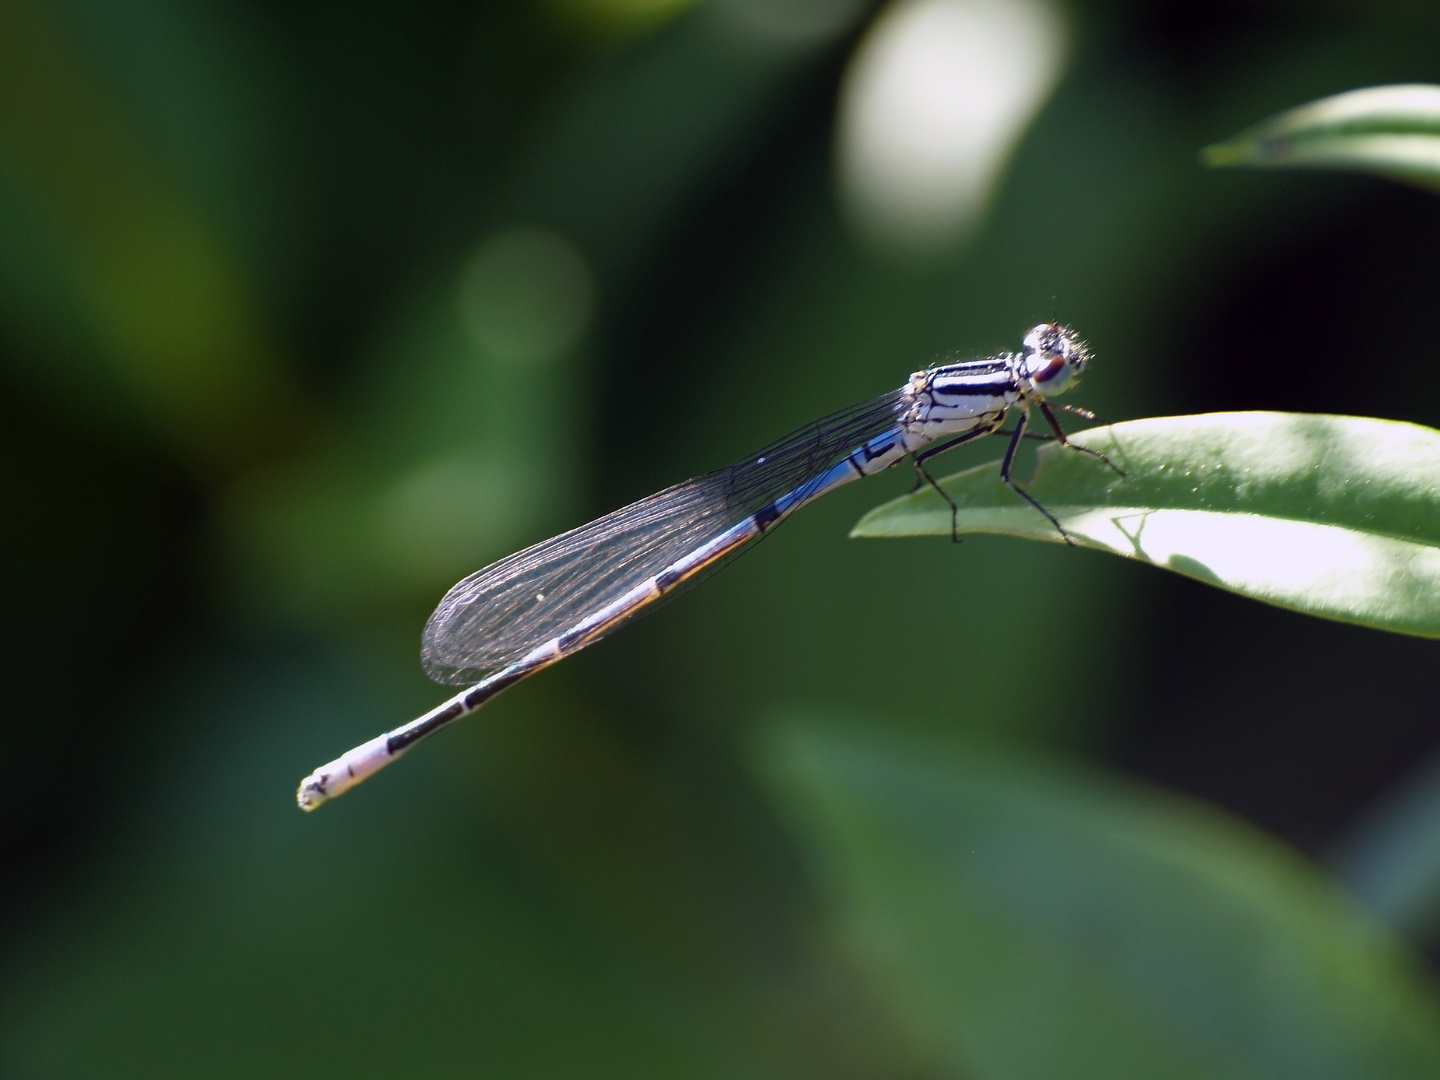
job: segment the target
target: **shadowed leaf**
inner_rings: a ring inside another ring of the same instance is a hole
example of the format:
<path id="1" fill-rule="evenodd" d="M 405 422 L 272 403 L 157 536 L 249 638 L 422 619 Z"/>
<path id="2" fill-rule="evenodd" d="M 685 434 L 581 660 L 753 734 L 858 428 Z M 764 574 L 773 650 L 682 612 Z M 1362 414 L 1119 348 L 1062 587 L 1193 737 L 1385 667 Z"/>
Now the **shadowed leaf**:
<path id="1" fill-rule="evenodd" d="M 807 848 L 841 934 L 935 1067 L 991 1078 L 1355 1078 L 1434 1076 L 1440 1065 L 1436 1005 L 1416 959 L 1303 860 L 1260 833 L 1205 807 L 1080 769 L 990 748 L 914 744 L 887 732 L 840 733 L 831 719 L 787 723 L 765 748 L 764 767 Z"/>

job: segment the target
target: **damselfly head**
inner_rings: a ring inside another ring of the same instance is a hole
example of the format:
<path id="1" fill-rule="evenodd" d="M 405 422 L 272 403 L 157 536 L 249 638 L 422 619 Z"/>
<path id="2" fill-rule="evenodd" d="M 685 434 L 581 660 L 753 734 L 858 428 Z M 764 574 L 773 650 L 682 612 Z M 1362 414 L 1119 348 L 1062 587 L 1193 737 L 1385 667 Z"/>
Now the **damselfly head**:
<path id="1" fill-rule="evenodd" d="M 1026 336 L 1023 343 L 1025 350 L 1021 365 L 1022 372 L 1040 393 L 1049 396 L 1063 392 L 1082 375 L 1089 358 L 1088 346 L 1070 330 L 1056 323 L 1046 323 L 1035 326 Z"/>

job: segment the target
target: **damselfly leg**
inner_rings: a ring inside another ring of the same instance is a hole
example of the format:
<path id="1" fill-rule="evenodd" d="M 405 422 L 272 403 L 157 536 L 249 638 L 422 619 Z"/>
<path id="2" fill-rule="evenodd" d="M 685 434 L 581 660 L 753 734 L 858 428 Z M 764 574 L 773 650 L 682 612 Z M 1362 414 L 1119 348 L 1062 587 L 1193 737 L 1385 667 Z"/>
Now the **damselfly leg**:
<path id="1" fill-rule="evenodd" d="M 1055 439 L 1064 446 L 1098 459 L 1122 478 L 1126 477 L 1126 473 L 1110 461 L 1106 455 L 1099 451 L 1070 442 L 1061 428 L 1049 402 L 1041 401 L 1037 404 L 1054 433 Z M 1095 415 L 1087 410 L 1076 409 L 1059 403 L 1058 407 L 1093 420 Z"/>
<path id="2" fill-rule="evenodd" d="M 1018 420 L 1000 467 L 1000 477 L 1005 484 L 1024 499 L 1050 522 L 1068 545 L 1075 546 L 1075 542 L 1052 513 L 1011 478 L 1011 470 L 1016 452 L 1023 436 L 1029 419 L 1028 410 L 1023 410 Z M 1072 445 L 1065 441 L 1062 433 L 1056 436 L 1065 445 Z"/>
<path id="3" fill-rule="evenodd" d="M 989 423 L 960 435 L 937 446 L 911 455 L 912 463 L 916 473 L 916 481 L 912 491 L 917 491 L 924 483 L 928 483 L 950 507 L 952 512 L 952 543 L 959 543 L 958 528 L 958 505 L 944 490 L 925 467 L 926 460 L 960 445 L 995 433 L 1003 422 L 1004 414 L 999 414 Z"/>
<path id="4" fill-rule="evenodd" d="M 1100 452 L 1071 442 L 1059 424 L 1050 404 L 1044 400 L 1035 402 L 1054 434 L 1028 432 L 1029 409 L 1023 410 L 1015 427 L 1008 430 L 1002 428 L 1003 415 L 995 417 L 993 422 L 912 455 L 916 478 L 912 492 L 928 483 L 952 509 L 952 542 L 958 543 L 958 505 L 935 479 L 925 466 L 926 461 L 967 442 L 993 434 L 1010 435 L 1010 442 L 1001 464 L 1000 476 L 1003 481 L 1050 521 L 1068 545 L 1074 546 L 1074 541 L 1051 512 L 1012 479 L 1011 471 L 1020 440 L 1025 439 L 1047 442 L 1053 441 L 1099 460 L 1123 478 L 1126 474 Z M 1085 409 L 1057 402 L 1055 407 L 1089 420 L 1095 420 L 1095 414 Z"/>

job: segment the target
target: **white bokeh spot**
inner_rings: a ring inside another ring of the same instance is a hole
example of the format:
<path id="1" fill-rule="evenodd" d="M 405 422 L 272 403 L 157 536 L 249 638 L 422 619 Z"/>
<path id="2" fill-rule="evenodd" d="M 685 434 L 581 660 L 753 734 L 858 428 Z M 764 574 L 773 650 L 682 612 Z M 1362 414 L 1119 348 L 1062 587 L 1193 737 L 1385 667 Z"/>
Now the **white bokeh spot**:
<path id="1" fill-rule="evenodd" d="M 839 185 L 847 216 L 865 238 L 890 249 L 931 250 L 952 244 L 980 214 L 1013 147 L 1056 85 L 1064 63 L 1066 33 L 1059 12 L 1045 0 L 898 0 L 882 12 L 855 51 L 842 87 L 837 134 Z"/>

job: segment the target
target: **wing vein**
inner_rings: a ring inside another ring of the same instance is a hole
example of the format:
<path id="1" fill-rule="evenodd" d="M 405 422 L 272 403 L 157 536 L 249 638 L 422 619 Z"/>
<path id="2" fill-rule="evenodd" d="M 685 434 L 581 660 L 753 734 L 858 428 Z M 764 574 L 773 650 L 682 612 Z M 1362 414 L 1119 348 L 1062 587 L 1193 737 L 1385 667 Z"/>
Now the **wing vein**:
<path id="1" fill-rule="evenodd" d="M 444 597 L 427 624 L 422 638 L 422 661 L 431 679 L 456 686 L 477 682 L 576 625 L 585 618 L 840 460 L 862 443 L 896 425 L 905 391 L 897 390 L 873 400 L 833 413 L 726 467 L 692 478 L 492 563 L 457 583 Z M 675 595 L 670 592 L 635 613 L 644 614 Z M 619 621 L 585 643 L 593 643 L 622 625 Z"/>

